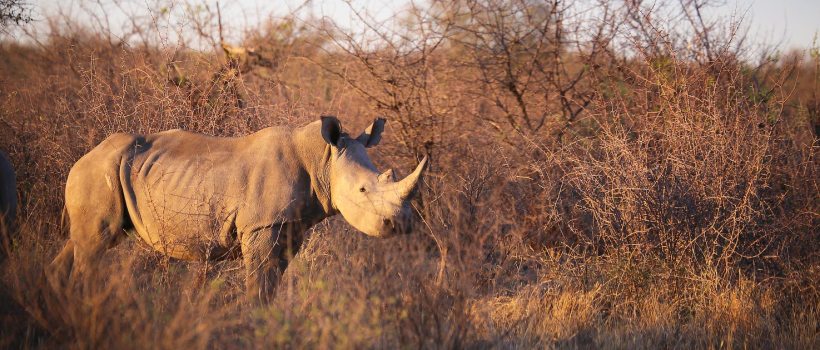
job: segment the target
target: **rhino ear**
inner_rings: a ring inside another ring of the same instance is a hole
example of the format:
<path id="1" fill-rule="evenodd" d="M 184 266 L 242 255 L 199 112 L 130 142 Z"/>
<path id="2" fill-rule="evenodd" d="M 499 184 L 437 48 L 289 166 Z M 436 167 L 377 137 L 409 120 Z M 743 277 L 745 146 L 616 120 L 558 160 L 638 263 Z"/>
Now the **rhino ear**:
<path id="1" fill-rule="evenodd" d="M 357 141 L 361 143 L 366 147 L 372 147 L 377 145 L 380 141 L 382 132 L 383 132 L 386 120 L 382 118 L 377 118 L 371 125 L 366 128 L 364 132 L 357 137 Z"/>
<path id="2" fill-rule="evenodd" d="M 323 139 L 329 144 L 333 146 L 337 146 L 342 133 L 341 128 L 341 123 L 336 117 L 332 116 L 321 116 L 321 123 L 322 121 L 321 131 Z"/>

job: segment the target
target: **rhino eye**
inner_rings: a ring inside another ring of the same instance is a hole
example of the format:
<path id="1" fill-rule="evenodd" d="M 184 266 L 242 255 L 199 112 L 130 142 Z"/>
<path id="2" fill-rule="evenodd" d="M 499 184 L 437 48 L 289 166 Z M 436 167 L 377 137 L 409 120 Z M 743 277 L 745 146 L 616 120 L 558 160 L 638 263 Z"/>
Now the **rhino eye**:
<path id="1" fill-rule="evenodd" d="M 361 192 L 366 192 L 366 189 L 363 187 L 362 187 L 358 190 Z"/>

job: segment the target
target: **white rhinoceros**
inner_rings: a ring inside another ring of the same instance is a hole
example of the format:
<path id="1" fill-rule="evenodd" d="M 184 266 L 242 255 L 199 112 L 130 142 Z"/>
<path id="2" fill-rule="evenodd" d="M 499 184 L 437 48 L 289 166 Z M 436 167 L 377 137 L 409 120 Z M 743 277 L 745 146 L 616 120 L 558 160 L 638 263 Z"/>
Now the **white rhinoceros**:
<path id="1" fill-rule="evenodd" d="M 17 204 L 16 181 L 15 171 L 11 163 L 4 153 L 0 151 L 0 261 L 4 258 L 11 242 L 12 233 L 14 230 L 14 222 L 16 214 Z"/>
<path id="2" fill-rule="evenodd" d="M 319 120 L 297 129 L 267 128 L 247 136 L 234 138 L 219 138 L 178 130 L 172 130 L 146 136 L 120 133 L 112 135 L 80 159 L 71 169 L 66 182 L 65 205 L 70 221 L 70 239 L 52 264 L 52 272 L 63 278 L 94 267 L 103 252 L 132 231 L 151 247 L 174 258 L 191 260 L 242 257 L 245 267 L 248 292 L 265 300 L 271 295 L 282 273 L 302 243 L 304 230 L 338 212 L 356 229 L 373 236 L 386 236 L 402 229 L 410 219 L 409 200 L 426 165 L 426 156 L 411 174 L 401 181 L 395 181 L 392 170 L 379 174 L 364 149 L 378 144 L 385 124 L 384 119 L 378 119 L 355 139 L 342 131 L 340 122 L 334 117 L 323 117 Z"/>

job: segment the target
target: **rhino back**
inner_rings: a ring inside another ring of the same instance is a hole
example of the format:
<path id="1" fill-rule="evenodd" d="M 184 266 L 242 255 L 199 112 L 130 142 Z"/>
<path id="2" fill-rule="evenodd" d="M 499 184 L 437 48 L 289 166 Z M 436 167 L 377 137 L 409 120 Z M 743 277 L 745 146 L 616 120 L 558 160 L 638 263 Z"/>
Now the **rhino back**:
<path id="1" fill-rule="evenodd" d="M 237 232 L 249 231 L 285 222 L 301 220 L 305 211 L 312 211 L 309 198 L 310 180 L 294 151 L 291 136 L 287 129 L 268 128 L 246 137 L 232 138 L 218 138 L 176 130 L 150 135 L 136 144 L 124 165 L 122 180 L 129 211 L 139 234 L 151 244 L 161 242 L 184 246 L 215 243 L 220 246 L 229 247 L 235 243 Z"/>

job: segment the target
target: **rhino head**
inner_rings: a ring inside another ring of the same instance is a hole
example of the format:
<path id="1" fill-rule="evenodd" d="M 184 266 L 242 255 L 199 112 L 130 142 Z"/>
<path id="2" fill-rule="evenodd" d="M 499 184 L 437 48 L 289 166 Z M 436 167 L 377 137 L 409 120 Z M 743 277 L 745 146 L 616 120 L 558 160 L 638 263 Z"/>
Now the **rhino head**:
<path id="1" fill-rule="evenodd" d="M 379 143 L 385 123 L 384 119 L 378 118 L 356 138 L 352 138 L 342 131 L 340 123 L 335 117 L 322 117 L 322 137 L 330 145 L 329 178 L 331 203 L 336 210 L 341 213 L 345 220 L 355 228 L 368 235 L 383 237 L 409 230 L 411 214 L 410 202 L 427 164 L 427 156 L 420 162 L 412 173 L 400 181 L 396 180 L 393 170 L 389 169 L 383 173 L 379 173 L 368 156 L 366 149 L 375 146 Z"/>

